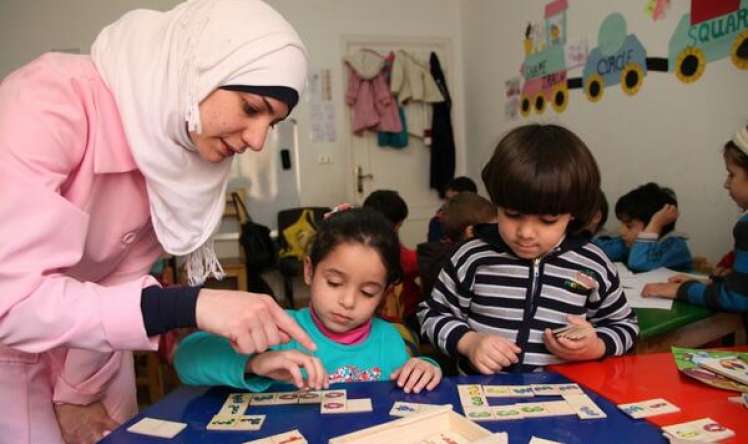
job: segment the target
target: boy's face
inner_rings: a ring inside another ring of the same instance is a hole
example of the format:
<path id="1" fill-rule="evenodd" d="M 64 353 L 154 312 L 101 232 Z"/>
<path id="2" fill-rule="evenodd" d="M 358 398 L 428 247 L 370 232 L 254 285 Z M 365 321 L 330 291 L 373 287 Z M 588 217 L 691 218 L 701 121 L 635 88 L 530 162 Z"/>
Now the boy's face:
<path id="1" fill-rule="evenodd" d="M 504 242 L 508 245 L 517 256 L 526 259 L 534 259 L 542 256 L 547 253 L 559 243 L 565 235 L 567 227 L 572 218 L 571 214 L 547 215 L 524 214 L 507 208 L 499 207 L 497 216 L 499 233 Z"/>
<path id="2" fill-rule="evenodd" d="M 730 196 L 742 210 L 748 209 L 748 175 L 744 169 L 726 159 L 725 164 L 727 171 L 727 177 L 723 187 L 728 190 Z"/>
<path id="3" fill-rule="evenodd" d="M 619 232 L 624 242 L 627 247 L 631 247 L 639 234 L 645 227 L 644 222 L 638 219 L 620 219 L 621 223 L 619 228 Z"/>

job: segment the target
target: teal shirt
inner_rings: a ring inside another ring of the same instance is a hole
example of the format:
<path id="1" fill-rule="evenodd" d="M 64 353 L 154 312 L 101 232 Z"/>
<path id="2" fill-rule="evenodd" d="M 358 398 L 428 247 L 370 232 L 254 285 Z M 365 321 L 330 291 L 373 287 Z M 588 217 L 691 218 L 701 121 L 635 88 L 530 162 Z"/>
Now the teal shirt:
<path id="1" fill-rule="evenodd" d="M 391 324 L 379 318 L 373 318 L 370 335 L 362 342 L 350 345 L 336 343 L 324 335 L 315 324 L 308 309 L 286 311 L 306 331 L 317 346 L 317 351 L 312 353 L 305 349 L 296 341 L 272 347 L 276 351 L 295 349 L 319 358 L 328 374 L 330 383 L 389 380 L 391 373 L 402 366 L 410 357 L 403 339 Z M 185 338 L 176 350 L 174 364 L 179 377 L 182 382 L 189 385 L 224 385 L 256 392 L 264 391 L 278 381 L 254 375 L 245 375 L 246 363 L 251 356 L 237 353 L 225 338 L 203 332 L 197 332 Z M 436 365 L 432 360 L 428 360 L 431 364 Z"/>

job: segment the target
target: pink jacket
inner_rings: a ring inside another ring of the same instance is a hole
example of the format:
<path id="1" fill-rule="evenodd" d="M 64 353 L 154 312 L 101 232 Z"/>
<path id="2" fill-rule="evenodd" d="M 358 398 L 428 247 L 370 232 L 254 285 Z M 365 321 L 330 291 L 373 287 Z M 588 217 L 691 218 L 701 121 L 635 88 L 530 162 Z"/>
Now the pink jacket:
<path id="1" fill-rule="evenodd" d="M 390 91 L 383 71 L 370 80 L 363 79 L 350 64 L 346 64 L 348 75 L 348 86 L 346 94 L 346 102 L 352 109 L 352 128 L 354 133 L 361 135 L 365 129 L 397 133 L 402 132 L 402 125 L 399 115 L 397 104 Z"/>
<path id="2" fill-rule="evenodd" d="M 114 420 L 123 421 L 137 411 L 131 353 L 117 350 L 154 350 L 157 338 L 147 338 L 140 310 L 140 290 L 157 282 L 146 273 L 162 251 L 151 226 L 145 182 L 132 157 L 114 99 L 87 55 L 46 54 L 9 75 L 0 85 L 0 401 L 4 407 L 0 420 L 0 441 L 16 443 L 62 443 L 53 408 L 53 401 L 80 404 L 101 400 Z"/>

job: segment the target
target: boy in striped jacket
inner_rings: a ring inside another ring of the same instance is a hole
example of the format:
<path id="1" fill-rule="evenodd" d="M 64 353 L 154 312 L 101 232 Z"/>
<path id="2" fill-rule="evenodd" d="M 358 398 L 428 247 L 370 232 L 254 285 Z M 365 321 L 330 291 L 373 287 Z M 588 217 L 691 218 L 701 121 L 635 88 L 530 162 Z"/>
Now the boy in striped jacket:
<path id="1" fill-rule="evenodd" d="M 501 371 L 531 371 L 552 363 L 596 359 L 610 355 L 621 355 L 631 348 L 639 330 L 636 317 L 627 302 L 615 267 L 601 250 L 580 233 L 599 207 L 600 174 L 593 156 L 583 142 L 572 132 L 559 126 L 534 124 L 515 128 L 502 139 L 482 173 L 483 182 L 498 210 L 498 225 L 486 225 L 477 230 L 478 237 L 461 245 L 442 270 L 431 294 L 418 308 L 422 331 L 432 343 L 448 355 L 459 359 L 460 372 L 489 374 Z M 570 325 L 576 327 L 574 337 L 557 337 L 552 330 Z"/>

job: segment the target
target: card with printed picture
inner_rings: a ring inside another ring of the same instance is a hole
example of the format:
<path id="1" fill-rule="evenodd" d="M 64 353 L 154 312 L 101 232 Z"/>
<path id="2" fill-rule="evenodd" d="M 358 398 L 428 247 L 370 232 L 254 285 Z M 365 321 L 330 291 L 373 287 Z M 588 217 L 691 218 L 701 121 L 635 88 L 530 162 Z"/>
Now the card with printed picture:
<path id="1" fill-rule="evenodd" d="M 298 396 L 298 400 L 299 404 L 317 404 L 321 402 L 322 397 L 321 392 L 317 391 L 309 391 L 305 392 L 299 392 Z"/>
<path id="2" fill-rule="evenodd" d="M 721 425 L 710 418 L 704 418 L 694 421 L 662 427 L 662 430 L 668 434 L 677 438 L 687 440 L 713 442 L 732 437 L 736 434 L 733 431 Z"/>
<path id="3" fill-rule="evenodd" d="M 619 404 L 618 407 L 625 413 L 635 419 L 637 419 L 654 416 L 671 413 L 679 412 L 680 408 L 662 398 L 657 398 L 633 403 Z"/>
<path id="4" fill-rule="evenodd" d="M 484 385 L 482 386 L 485 397 L 533 397 L 534 393 L 531 386 L 527 385 Z"/>
<path id="5" fill-rule="evenodd" d="M 252 397 L 251 402 L 251 406 L 266 406 L 274 404 L 277 393 L 271 392 L 266 392 L 264 393 L 255 393 Z"/>

